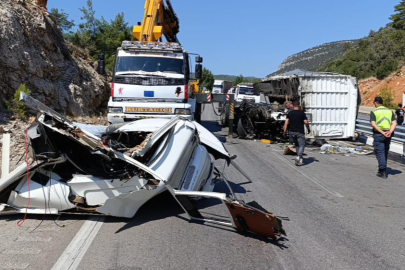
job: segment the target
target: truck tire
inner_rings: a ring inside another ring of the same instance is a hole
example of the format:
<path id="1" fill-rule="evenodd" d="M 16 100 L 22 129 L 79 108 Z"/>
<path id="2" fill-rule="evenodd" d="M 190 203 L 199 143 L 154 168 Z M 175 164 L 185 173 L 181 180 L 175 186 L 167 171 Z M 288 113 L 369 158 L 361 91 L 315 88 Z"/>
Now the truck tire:
<path id="1" fill-rule="evenodd" d="M 246 138 L 248 134 L 244 128 L 242 123 L 242 119 L 240 118 L 237 125 L 237 131 L 240 138 Z"/>

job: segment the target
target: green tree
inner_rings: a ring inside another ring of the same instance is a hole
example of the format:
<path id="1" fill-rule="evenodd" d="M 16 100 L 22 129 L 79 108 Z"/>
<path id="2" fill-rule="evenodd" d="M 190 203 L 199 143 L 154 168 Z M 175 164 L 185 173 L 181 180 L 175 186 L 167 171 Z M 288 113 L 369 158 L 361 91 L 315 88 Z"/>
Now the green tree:
<path id="1" fill-rule="evenodd" d="M 27 88 L 25 84 L 21 84 L 17 90 L 16 89 L 13 100 L 9 103 L 7 105 L 8 109 L 13 112 L 16 117 L 22 120 L 26 119 L 25 118 L 26 111 L 26 107 L 23 103 L 19 101 L 21 92 L 22 92 L 28 95 L 31 95 L 31 91 Z"/>
<path id="2" fill-rule="evenodd" d="M 240 75 L 236 77 L 233 83 L 235 86 L 241 83 L 246 82 L 250 82 L 242 75 Z"/>
<path id="3" fill-rule="evenodd" d="M 55 22 L 60 29 L 65 33 L 69 32 L 75 25 L 74 21 L 73 20 L 69 20 L 67 12 L 66 14 L 63 9 L 59 11 L 60 10 L 56 8 L 52 8 L 50 14 L 51 17 Z"/>
<path id="4" fill-rule="evenodd" d="M 388 108 L 395 109 L 396 109 L 396 107 L 394 103 L 394 97 L 391 88 L 384 88 L 380 90 L 379 96 L 383 99 L 384 103 L 384 106 Z"/>
<path id="5" fill-rule="evenodd" d="M 390 18 L 393 22 L 392 26 L 396 29 L 405 29 L 405 0 L 402 0 L 399 4 L 395 6 L 395 8 L 396 14 L 393 14 Z"/>
<path id="6" fill-rule="evenodd" d="M 129 27 L 127 22 L 125 22 L 124 13 L 119 13 L 109 24 L 103 17 L 100 21 L 98 32 L 98 34 L 95 39 L 96 40 L 95 44 L 98 51 L 106 54 L 106 68 L 109 70 L 113 70 L 113 67 L 115 59 L 113 55 L 117 48 L 121 46 L 122 41 L 127 40 L 131 40 L 132 37 L 131 32 L 131 27 Z"/>
<path id="7" fill-rule="evenodd" d="M 202 78 L 200 82 L 200 87 L 205 87 L 207 90 L 212 91 L 214 83 L 214 77 L 211 71 L 205 68 L 203 69 Z"/>
<path id="8" fill-rule="evenodd" d="M 81 18 L 84 22 L 79 25 L 79 28 L 76 32 L 69 35 L 68 40 L 79 47 L 87 49 L 94 60 L 97 60 L 100 53 L 105 54 L 106 65 L 106 69 L 112 71 L 115 59 L 114 53 L 121 44 L 123 40 L 131 40 L 132 37 L 131 28 L 125 20 L 123 13 L 118 14 L 115 19 L 109 22 L 102 17 L 99 19 L 97 18 L 93 7 L 92 0 L 87 0 L 87 6 L 80 9 L 83 14 Z"/>
<path id="9" fill-rule="evenodd" d="M 385 61 L 376 69 L 376 77 L 381 80 L 382 79 L 383 79 L 389 75 L 393 72 L 398 68 L 398 62 L 394 60 L 390 59 L 391 60 Z"/>

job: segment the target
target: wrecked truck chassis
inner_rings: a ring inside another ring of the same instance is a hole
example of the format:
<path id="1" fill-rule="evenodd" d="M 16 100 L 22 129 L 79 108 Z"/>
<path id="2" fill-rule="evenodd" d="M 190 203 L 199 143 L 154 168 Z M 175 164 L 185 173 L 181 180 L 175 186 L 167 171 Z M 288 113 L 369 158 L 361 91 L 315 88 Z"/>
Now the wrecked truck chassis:
<path id="1" fill-rule="evenodd" d="M 30 141 L 30 149 L 35 165 L 22 164 L 8 176 L 0 180 L 0 215 L 24 213 L 33 214 L 93 214 L 132 218 L 144 203 L 167 189 L 186 213 L 189 220 L 213 223 L 259 234 L 277 240 L 284 232 L 280 219 L 257 204 L 250 205 L 236 199 L 232 191 L 229 197 L 225 194 L 213 192 L 216 183 L 221 180 L 230 188 L 226 178 L 218 171 L 214 173 L 213 158 L 226 160 L 229 166 L 231 162 L 230 155 L 219 140 L 205 128 L 194 122 L 178 117 L 171 119 L 147 119 L 121 125 L 107 127 L 86 125 L 73 123 L 38 101 L 22 93 L 21 100 L 30 108 L 41 112 L 25 134 Z M 202 216 L 195 205 L 196 198 L 206 198 L 219 201 L 227 211 L 227 217 L 223 219 Z"/>
<path id="2" fill-rule="evenodd" d="M 255 103 L 251 100 L 246 99 L 241 102 L 235 111 L 236 113 L 236 129 L 239 137 L 243 139 L 268 139 L 276 141 L 284 141 L 283 128 L 286 118 L 286 113 L 278 109 L 276 111 L 271 105 L 264 103 Z"/>

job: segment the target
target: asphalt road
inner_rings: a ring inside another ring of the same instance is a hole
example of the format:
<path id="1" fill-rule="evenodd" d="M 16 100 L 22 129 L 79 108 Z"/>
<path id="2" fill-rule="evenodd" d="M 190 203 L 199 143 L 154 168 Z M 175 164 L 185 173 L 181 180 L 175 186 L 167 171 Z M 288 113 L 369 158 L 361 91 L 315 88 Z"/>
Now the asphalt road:
<path id="1" fill-rule="evenodd" d="M 107 218 L 77 269 L 312 269 L 405 269 L 405 198 L 404 163 L 390 161 L 391 174 L 387 180 L 381 180 L 375 176 L 377 162 L 373 156 L 361 156 L 321 155 L 318 150 L 308 148 L 304 167 L 294 167 L 292 156 L 283 156 L 281 147 L 277 145 L 265 145 L 260 142 L 231 139 L 224 143 L 230 153 L 238 156 L 236 162 L 253 178 L 253 183 L 246 183 L 246 179 L 232 167 L 226 169 L 226 176 L 233 181 L 232 186 L 239 197 L 247 201 L 254 200 L 275 214 L 289 217 L 291 221 L 283 223 L 289 236 L 276 243 L 254 235 L 242 235 L 230 229 L 218 226 L 189 223 L 180 208 L 167 192 L 147 203 L 133 219 Z M 27 238 L 29 227 L 35 227 L 41 220 L 28 219 L 24 228 L 15 226 L 15 219 L 0 219 L 0 232 L 2 243 L 0 250 L 0 265 L 13 265 L 20 269 L 50 269 L 83 223 L 83 219 L 68 216 L 62 221 L 65 227 L 59 228 L 49 219 Z M 204 123 L 223 140 L 225 134 L 214 121 Z M 214 117 L 211 107 L 207 107 L 202 119 L 213 121 Z M 222 193 L 225 189 L 222 183 L 216 190 Z M 216 166 L 222 166 L 223 162 L 216 162 Z M 11 249 L 15 254 L 9 255 Z"/>

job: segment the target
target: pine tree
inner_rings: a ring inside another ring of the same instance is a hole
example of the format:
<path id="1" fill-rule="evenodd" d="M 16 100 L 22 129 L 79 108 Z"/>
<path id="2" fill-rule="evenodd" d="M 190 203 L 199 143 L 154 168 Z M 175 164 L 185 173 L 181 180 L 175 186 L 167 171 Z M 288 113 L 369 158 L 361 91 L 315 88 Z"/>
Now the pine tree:
<path id="1" fill-rule="evenodd" d="M 398 12 L 390 17 L 390 18 L 393 22 L 392 26 L 397 29 L 405 29 L 405 0 L 402 0 L 399 4 L 395 6 L 395 11 Z"/>

